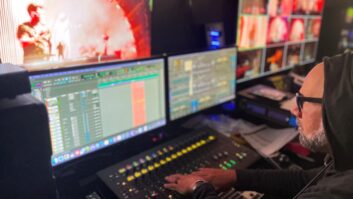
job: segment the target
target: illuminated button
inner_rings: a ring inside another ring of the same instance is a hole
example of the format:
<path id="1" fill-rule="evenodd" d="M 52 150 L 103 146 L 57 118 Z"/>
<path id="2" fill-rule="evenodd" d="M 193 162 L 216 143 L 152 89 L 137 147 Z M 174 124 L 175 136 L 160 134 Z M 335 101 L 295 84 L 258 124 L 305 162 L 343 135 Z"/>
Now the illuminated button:
<path id="1" fill-rule="evenodd" d="M 191 147 L 187 147 L 187 151 L 189 152 L 193 150 L 192 149 Z"/>
<path id="2" fill-rule="evenodd" d="M 166 159 L 167 163 L 168 162 L 172 161 L 172 158 L 168 157 Z"/>
<path id="3" fill-rule="evenodd" d="M 209 136 L 208 138 L 210 141 L 215 140 L 215 136 Z"/>
<path id="4" fill-rule="evenodd" d="M 156 191 L 152 191 L 151 196 L 153 198 L 157 198 L 158 194 L 159 195 Z"/>
<path id="5" fill-rule="evenodd" d="M 220 167 L 224 170 L 229 170 L 225 167 Z"/>
<path id="6" fill-rule="evenodd" d="M 151 157 L 147 155 L 145 158 L 147 161 L 151 161 L 153 159 Z"/>
<path id="7" fill-rule="evenodd" d="M 127 191 L 132 192 L 134 190 L 131 188 Z"/>
<path id="8" fill-rule="evenodd" d="M 243 156 L 241 154 L 237 153 L 235 154 L 239 159 L 243 159 Z"/>
<path id="9" fill-rule="evenodd" d="M 172 159 L 176 159 L 178 157 L 177 154 L 172 154 L 171 158 L 172 156 Z"/>
<path id="10" fill-rule="evenodd" d="M 127 185 L 126 182 L 122 182 L 122 185 L 125 186 Z"/>
<path id="11" fill-rule="evenodd" d="M 163 152 L 159 150 L 158 149 L 157 153 L 159 156 L 163 155 Z"/>
<path id="12" fill-rule="evenodd" d="M 144 174 L 148 173 L 148 170 L 147 169 L 143 169 L 142 168 L 141 173 Z"/>
<path id="13" fill-rule="evenodd" d="M 236 165 L 238 163 L 234 160 L 230 160 L 230 163 L 234 165 Z"/>
<path id="14" fill-rule="evenodd" d="M 121 168 L 121 170 L 120 168 L 118 172 L 121 174 L 125 173 L 126 171 L 126 169 L 125 168 Z"/>
<path id="15" fill-rule="evenodd" d="M 134 175 L 135 178 L 137 178 L 141 176 L 141 173 L 139 172 L 135 172 Z"/>
<path id="16" fill-rule="evenodd" d="M 245 157 L 247 156 L 247 153 L 243 152 L 242 151 L 242 156 Z"/>
<path id="17" fill-rule="evenodd" d="M 151 171 L 155 170 L 154 169 L 154 167 L 155 166 L 152 165 L 148 166 L 148 170 Z"/>
<path id="18" fill-rule="evenodd" d="M 206 144 L 206 140 L 201 140 L 201 145 L 202 145 Z"/>
<path id="19" fill-rule="evenodd" d="M 172 146 L 168 146 L 168 148 L 170 151 L 174 150 L 174 147 Z"/>
<path id="20" fill-rule="evenodd" d="M 128 183 L 129 182 L 135 179 L 135 177 L 133 176 L 128 176 L 127 179 Z"/>
<path id="21" fill-rule="evenodd" d="M 181 151 L 179 151 L 178 153 L 177 151 L 177 156 L 179 156 L 179 157 L 183 155 Z"/>
<path id="22" fill-rule="evenodd" d="M 154 163 L 154 167 L 156 168 L 160 167 L 160 164 L 158 163 Z"/>
<path id="23" fill-rule="evenodd" d="M 229 154 L 226 150 L 225 152 L 224 150 L 223 155 L 228 156 Z"/>
<path id="24" fill-rule="evenodd" d="M 190 147 L 192 147 L 192 149 L 196 149 L 198 147 L 196 146 L 198 145 L 194 144 Z"/>
<path id="25" fill-rule="evenodd" d="M 144 162 L 146 161 L 142 158 L 138 161 L 142 164 L 146 163 Z"/>
<path id="26" fill-rule="evenodd" d="M 200 143 L 202 142 L 200 141 L 196 143 L 196 146 L 199 147 L 203 144 Z"/>
<path id="27" fill-rule="evenodd" d="M 224 164 L 229 168 L 233 167 L 232 166 L 232 165 L 233 164 L 229 163 Z"/>
<path id="28" fill-rule="evenodd" d="M 166 164 L 166 161 L 165 160 L 161 160 L 160 163 L 162 165 Z"/>
<path id="29" fill-rule="evenodd" d="M 227 169 L 226 166 L 225 166 L 221 164 L 218 166 L 223 169 Z"/>
<path id="30" fill-rule="evenodd" d="M 187 152 L 186 148 L 185 150 L 184 148 L 182 151 L 183 154 L 186 154 Z"/>
<path id="31" fill-rule="evenodd" d="M 133 165 L 135 167 L 139 166 L 139 164 L 136 160 L 135 162 L 134 160 Z"/>
<path id="32" fill-rule="evenodd" d="M 155 153 L 153 153 L 152 156 L 153 158 L 157 158 L 159 156 Z"/>
<path id="33" fill-rule="evenodd" d="M 126 167 L 126 171 L 127 169 L 128 171 L 132 169 L 132 165 L 128 164 Z"/>
<path id="34" fill-rule="evenodd" d="M 166 153 L 168 153 L 168 149 L 167 148 L 163 148 L 163 151 Z"/>

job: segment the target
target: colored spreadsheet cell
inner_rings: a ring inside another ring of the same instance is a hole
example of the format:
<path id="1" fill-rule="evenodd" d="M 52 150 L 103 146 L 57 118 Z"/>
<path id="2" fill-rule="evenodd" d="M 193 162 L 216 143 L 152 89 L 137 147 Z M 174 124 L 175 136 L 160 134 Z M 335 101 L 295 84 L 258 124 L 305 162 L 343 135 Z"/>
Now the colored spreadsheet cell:
<path id="1" fill-rule="evenodd" d="M 139 126 L 145 123 L 146 123 L 146 108 L 145 89 L 144 82 L 137 82 L 131 84 L 132 94 L 132 103 L 133 121 L 133 125 L 135 126 Z"/>

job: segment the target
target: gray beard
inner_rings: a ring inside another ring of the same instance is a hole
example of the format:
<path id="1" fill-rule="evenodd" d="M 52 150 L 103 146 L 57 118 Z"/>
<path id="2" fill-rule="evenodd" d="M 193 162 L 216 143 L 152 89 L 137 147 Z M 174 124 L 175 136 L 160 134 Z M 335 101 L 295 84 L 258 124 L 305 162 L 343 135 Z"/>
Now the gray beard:
<path id="1" fill-rule="evenodd" d="M 301 125 L 299 123 L 299 129 L 298 127 L 299 135 L 299 140 L 301 144 L 302 145 L 307 148 L 314 152 L 328 152 L 328 147 L 329 145 L 326 136 L 325 131 L 323 127 L 323 123 L 321 121 L 320 128 L 315 132 L 314 132 L 312 137 L 307 137 L 303 134 Z"/>

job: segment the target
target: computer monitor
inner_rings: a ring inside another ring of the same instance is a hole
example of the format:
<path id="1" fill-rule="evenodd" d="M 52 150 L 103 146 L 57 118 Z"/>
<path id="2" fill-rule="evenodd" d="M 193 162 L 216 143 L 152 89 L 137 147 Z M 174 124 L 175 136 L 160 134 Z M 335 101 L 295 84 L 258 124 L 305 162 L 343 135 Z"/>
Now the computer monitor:
<path id="1" fill-rule="evenodd" d="M 324 0 L 239 0 L 239 7 L 237 37 L 237 45 L 239 48 L 236 74 L 239 82 L 270 74 L 288 69 L 296 65 L 303 65 L 312 63 L 316 61 L 317 48 L 319 40 L 322 15 Z"/>
<path id="2" fill-rule="evenodd" d="M 90 66 L 52 71 L 32 73 L 30 79 L 33 96 L 45 103 L 47 109 L 50 122 L 51 141 L 53 153 L 52 158 L 52 165 L 56 166 L 117 143 L 131 138 L 162 126 L 166 124 L 165 95 L 164 59 L 152 59 L 128 62 L 124 63 L 110 63 L 103 65 Z"/>
<path id="3" fill-rule="evenodd" d="M 168 57 L 169 101 L 169 115 L 171 120 L 174 120 L 208 108 L 231 100 L 235 98 L 235 92 L 236 80 L 235 76 L 236 60 L 236 47 L 228 48 L 173 56 Z"/>

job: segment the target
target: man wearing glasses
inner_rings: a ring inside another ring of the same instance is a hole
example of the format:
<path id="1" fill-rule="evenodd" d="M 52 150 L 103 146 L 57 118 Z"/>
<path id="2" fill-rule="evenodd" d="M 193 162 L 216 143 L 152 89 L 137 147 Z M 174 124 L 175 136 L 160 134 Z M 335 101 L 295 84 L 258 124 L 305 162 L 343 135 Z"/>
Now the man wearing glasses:
<path id="1" fill-rule="evenodd" d="M 189 175 L 176 174 L 171 176 L 166 177 L 166 182 L 165 187 L 183 194 L 189 194 L 195 199 L 201 198 L 212 199 L 217 198 L 217 191 L 226 189 L 232 186 L 239 190 L 252 190 L 264 193 L 266 198 L 298 198 L 302 199 L 313 198 L 353 198 L 353 53 L 347 51 L 346 53 L 330 58 L 325 59 L 324 62 L 314 67 L 306 77 L 302 87 L 296 95 L 296 106 L 292 107 L 292 112 L 297 118 L 300 141 L 302 145 L 314 151 L 324 152 L 328 154 L 324 164 L 321 168 L 306 171 L 300 170 L 246 170 L 226 171 L 218 169 L 203 168 Z"/>

